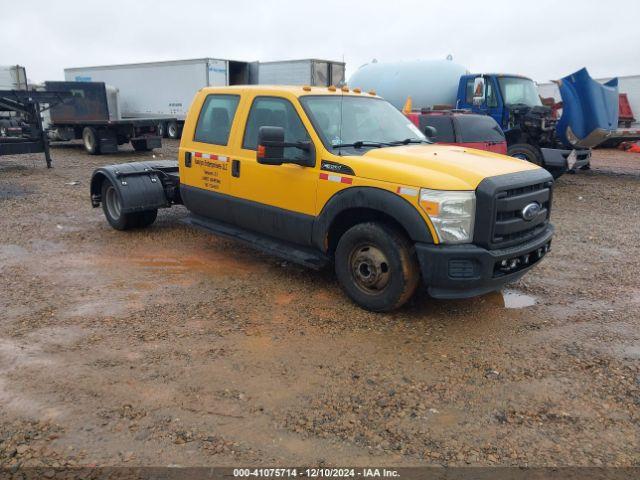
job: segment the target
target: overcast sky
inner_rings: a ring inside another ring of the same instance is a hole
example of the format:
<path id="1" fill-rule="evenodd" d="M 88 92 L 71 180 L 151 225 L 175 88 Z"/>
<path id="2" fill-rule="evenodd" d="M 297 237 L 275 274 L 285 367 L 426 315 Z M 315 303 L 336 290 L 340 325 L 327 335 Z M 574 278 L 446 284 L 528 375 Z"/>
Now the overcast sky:
<path id="1" fill-rule="evenodd" d="M 307 2 L 302 0 L 264 1 L 231 0 L 221 1 L 187 0 L 172 1 L 150 0 L 96 2 L 86 0 L 28 1 L 3 3 L 0 18 L 0 65 L 19 64 L 26 66 L 31 81 L 63 79 L 63 68 L 70 67 L 205 57 L 263 61 L 314 57 L 347 61 L 347 77 L 359 66 L 374 58 L 385 61 L 445 58 L 449 53 L 459 63 L 474 71 L 519 73 L 541 81 L 559 78 L 586 65 L 593 77 L 640 74 L 640 0 L 626 0 L 433 1 L 371 0 L 365 2 L 322 0 Z"/>

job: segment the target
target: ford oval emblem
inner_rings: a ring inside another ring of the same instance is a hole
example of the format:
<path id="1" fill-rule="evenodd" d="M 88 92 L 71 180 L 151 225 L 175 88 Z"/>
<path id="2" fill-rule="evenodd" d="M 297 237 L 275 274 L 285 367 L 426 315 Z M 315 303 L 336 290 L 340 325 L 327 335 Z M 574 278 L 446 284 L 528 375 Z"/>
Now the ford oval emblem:
<path id="1" fill-rule="evenodd" d="M 539 202 L 534 202 L 527 205 L 522 209 L 521 214 L 522 218 L 526 221 L 530 221 L 537 217 L 540 212 L 542 208 Z"/>

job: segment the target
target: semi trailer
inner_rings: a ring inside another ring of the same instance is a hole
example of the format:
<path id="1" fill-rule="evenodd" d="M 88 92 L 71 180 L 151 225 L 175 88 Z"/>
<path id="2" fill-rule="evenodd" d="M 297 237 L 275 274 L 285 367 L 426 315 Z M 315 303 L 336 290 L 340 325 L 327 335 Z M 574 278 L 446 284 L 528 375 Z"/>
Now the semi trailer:
<path id="1" fill-rule="evenodd" d="M 589 168 L 591 148 L 604 141 L 617 127 L 617 84 L 616 78 L 603 84 L 592 80 L 585 68 L 558 81 L 564 102 L 563 116 L 558 120 L 554 117 L 550 108 L 543 106 L 534 82 L 525 76 L 499 73 L 470 73 L 463 67 L 448 60 L 435 61 L 402 62 L 385 64 L 374 62 L 362 66 L 349 78 L 349 85 L 376 91 L 401 109 L 409 96 L 416 108 L 440 108 L 444 105 L 493 117 L 505 133 L 509 155 L 526 160 L 544 167 L 557 177 L 566 171 L 580 167 Z"/>
<path id="2" fill-rule="evenodd" d="M 19 65 L 10 65 L 8 66 L 0 66 L 0 91 L 8 92 L 9 91 L 24 91 L 28 88 L 25 68 Z M 21 112 L 13 110 L 12 108 L 0 109 L 0 137 L 17 136 L 21 133 L 20 125 L 22 121 Z"/>
<path id="3" fill-rule="evenodd" d="M 49 138 L 42 120 L 43 112 L 67 100 L 69 96 L 68 92 L 17 90 L 0 90 L 0 114 L 11 119 L 11 123 L 5 126 L 5 135 L 0 136 L 0 155 L 14 155 L 38 153 L 44 153 L 47 168 L 51 168 L 52 164 L 49 148 Z"/>
<path id="4" fill-rule="evenodd" d="M 315 59 L 294 60 L 270 62 L 250 62 L 210 58 L 114 65 L 73 68 L 64 69 L 65 81 L 99 81 L 115 87 L 119 90 L 121 101 L 122 115 L 131 118 L 157 118 L 157 129 L 160 134 L 172 138 L 179 138 L 191 103 L 195 92 L 204 87 L 255 84 L 278 84 L 327 86 L 344 82 L 345 63 Z M 171 121 L 166 121 L 165 117 L 176 117 Z"/>

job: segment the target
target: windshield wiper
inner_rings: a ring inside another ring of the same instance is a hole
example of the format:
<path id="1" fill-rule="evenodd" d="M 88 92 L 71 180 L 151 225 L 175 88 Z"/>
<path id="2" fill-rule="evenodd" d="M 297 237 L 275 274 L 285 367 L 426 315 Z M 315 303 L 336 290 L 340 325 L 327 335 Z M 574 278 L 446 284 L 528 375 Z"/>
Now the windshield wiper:
<path id="1" fill-rule="evenodd" d="M 382 142 L 367 141 L 363 140 L 362 141 L 358 141 L 351 143 L 338 144 L 332 146 L 333 149 L 342 148 L 352 147 L 358 149 L 365 147 L 375 147 L 380 148 L 386 146 L 391 146 L 394 144 Z"/>
<path id="2" fill-rule="evenodd" d="M 390 145 L 402 145 L 415 144 L 430 143 L 434 143 L 427 140 L 424 140 L 412 138 L 407 138 L 407 139 L 395 141 L 390 142 Z"/>

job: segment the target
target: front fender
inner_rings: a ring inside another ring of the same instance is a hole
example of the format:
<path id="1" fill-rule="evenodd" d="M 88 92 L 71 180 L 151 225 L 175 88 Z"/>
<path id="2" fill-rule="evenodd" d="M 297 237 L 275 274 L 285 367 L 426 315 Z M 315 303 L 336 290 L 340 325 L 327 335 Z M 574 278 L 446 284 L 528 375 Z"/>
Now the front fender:
<path id="1" fill-rule="evenodd" d="M 434 242 L 427 224 L 413 205 L 398 195 L 383 189 L 372 187 L 351 187 L 336 193 L 325 205 L 314 223 L 312 237 L 313 244 L 321 250 L 325 251 L 325 239 L 334 220 L 340 213 L 346 210 L 358 208 L 365 208 L 377 211 L 390 216 L 402 226 L 412 241 L 432 244 Z"/>
<path id="2" fill-rule="evenodd" d="M 90 189 L 91 203 L 94 208 L 99 206 L 101 202 L 102 186 L 105 180 L 113 184 L 119 194 L 123 213 L 127 213 L 150 210 L 171 206 L 158 172 L 160 170 L 170 171 L 178 168 L 177 161 L 166 161 L 136 162 L 104 166 L 95 170 L 92 175 Z"/>

